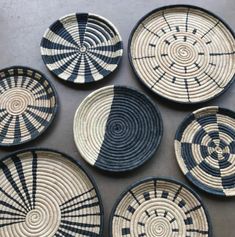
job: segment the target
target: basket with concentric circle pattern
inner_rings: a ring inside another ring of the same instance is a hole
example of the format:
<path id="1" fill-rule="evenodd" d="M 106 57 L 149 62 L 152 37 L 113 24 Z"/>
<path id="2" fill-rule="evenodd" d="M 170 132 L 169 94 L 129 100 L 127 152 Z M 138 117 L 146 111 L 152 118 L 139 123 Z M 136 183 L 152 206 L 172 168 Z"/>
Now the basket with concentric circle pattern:
<path id="1" fill-rule="evenodd" d="M 85 160 L 93 166 L 107 171 L 116 172 L 131 170 L 138 167 L 152 157 L 159 145 L 162 136 L 163 128 L 162 121 L 160 113 L 154 104 L 143 94 L 135 90 L 121 86 L 108 86 L 97 90 L 89 95 L 80 105 L 77 110 L 74 119 L 74 136 L 75 142 L 80 153 Z"/>
<path id="2" fill-rule="evenodd" d="M 157 94 L 169 100 L 180 103 L 197 103 L 206 101 L 215 97 L 223 92 L 230 86 L 233 81 L 235 73 L 235 41 L 234 33 L 224 21 L 209 11 L 194 6 L 180 5 L 174 5 L 156 9 L 145 16 L 137 23 L 133 30 L 129 40 L 129 59 L 133 69 L 138 78 L 149 88 Z"/>
<path id="3" fill-rule="evenodd" d="M 211 227 L 208 214 L 202 202 L 197 194 L 187 186 L 179 182 L 168 179 L 152 177 L 140 181 L 129 187 L 118 199 L 114 207 L 110 217 L 110 226 L 109 237 L 140 237 L 144 236 L 149 237 L 181 237 L 185 236 L 198 237 L 211 237 L 212 235 Z"/>

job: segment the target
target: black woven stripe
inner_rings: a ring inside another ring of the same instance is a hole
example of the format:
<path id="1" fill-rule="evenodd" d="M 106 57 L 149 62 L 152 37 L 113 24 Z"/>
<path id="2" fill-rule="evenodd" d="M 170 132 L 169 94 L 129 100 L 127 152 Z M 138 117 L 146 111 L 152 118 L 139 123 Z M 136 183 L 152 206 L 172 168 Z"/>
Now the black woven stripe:
<path id="1" fill-rule="evenodd" d="M 13 161 L 18 174 L 18 176 L 20 180 L 22 186 L 29 205 L 32 210 L 32 204 L 31 199 L 28 188 L 26 182 L 24 173 L 22 163 L 19 157 L 17 156 L 13 156 L 12 159 Z"/>
<path id="2" fill-rule="evenodd" d="M 7 166 L 7 165 L 4 164 L 4 162 L 0 161 L 0 167 L 2 170 L 4 174 L 6 179 L 8 180 L 11 185 L 11 186 L 16 193 L 17 193 L 21 200 L 24 204 L 26 206 L 27 210 L 30 210 L 30 206 L 27 203 L 17 184 L 13 177 L 11 172 Z"/>
<path id="3" fill-rule="evenodd" d="M 76 41 L 75 41 L 71 35 L 59 20 L 55 22 L 50 28 L 51 31 L 61 37 L 65 40 L 72 44 L 76 46 L 79 46 Z M 58 33 L 58 28 L 61 32 L 61 30 L 65 33 L 61 34 L 59 31 Z"/>
<path id="4" fill-rule="evenodd" d="M 78 23 L 78 28 L 80 40 L 80 45 L 83 45 L 84 41 L 85 33 L 87 29 L 88 14 L 84 13 L 85 14 L 76 14 L 76 16 Z"/>
<path id="5" fill-rule="evenodd" d="M 76 50 L 76 46 L 68 46 L 61 44 L 53 42 L 48 39 L 44 37 L 42 40 L 41 45 L 43 48 L 50 49 L 54 49 L 58 50 L 56 49 L 63 50 Z"/>

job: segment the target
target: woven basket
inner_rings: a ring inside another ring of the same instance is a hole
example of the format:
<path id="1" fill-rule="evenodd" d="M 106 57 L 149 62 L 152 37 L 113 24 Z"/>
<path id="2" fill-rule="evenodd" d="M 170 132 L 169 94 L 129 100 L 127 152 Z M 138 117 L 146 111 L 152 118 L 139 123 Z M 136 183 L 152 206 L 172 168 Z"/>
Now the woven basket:
<path id="1" fill-rule="evenodd" d="M 234 158 L 235 146 L 235 113 L 227 109 L 214 106 L 210 107 L 206 107 L 198 110 L 189 115 L 181 124 L 176 134 L 175 141 L 175 151 L 178 162 L 181 169 L 188 179 L 201 189 L 212 194 L 226 196 L 235 196 L 235 162 Z"/>
<path id="2" fill-rule="evenodd" d="M 41 54 L 44 62 L 49 70 L 58 77 L 64 80 L 82 84 L 100 80 L 115 70 L 119 63 L 123 52 L 123 47 L 121 38 L 115 26 L 108 20 L 98 15 L 87 13 L 72 13 L 74 14 L 67 15 L 61 18 L 51 25 L 46 31 L 41 42 Z"/>
<path id="3" fill-rule="evenodd" d="M 30 149 L 11 154 L 0 161 L 0 201 L 0 236 L 9 237 L 52 237 L 69 236 L 78 237 L 83 236 L 98 237 L 102 237 L 103 225 L 103 210 L 99 194 L 95 184 L 80 165 L 71 158 L 66 155 L 53 150 L 41 149 Z"/>
<path id="4" fill-rule="evenodd" d="M 114 207 L 110 217 L 110 229 L 109 237 L 116 237 L 127 236 L 140 237 L 144 236 L 149 237 L 170 237 L 176 236 L 183 237 L 187 236 L 204 237 L 212 236 L 210 223 L 208 214 L 201 200 L 195 192 L 183 184 L 172 180 L 153 177 L 142 180 L 136 183 L 127 189 L 119 198 Z"/>
<path id="5" fill-rule="evenodd" d="M 135 90 L 121 86 L 107 86 L 93 92 L 81 103 L 76 112 L 74 119 L 74 136 L 75 142 L 80 153 L 85 160 L 92 165 L 106 171 L 117 172 L 131 170 L 140 166 L 151 157 L 152 157 L 159 145 L 162 135 L 163 130 L 162 121 L 160 113 L 154 104 L 143 94 Z"/>
<path id="6" fill-rule="evenodd" d="M 144 16 L 137 24 L 133 30 L 129 40 L 129 59 L 133 69 L 137 76 L 146 86 L 159 95 L 169 100 L 180 103 L 194 103 L 203 102 L 213 98 L 226 90 L 231 84 L 234 78 L 235 72 L 235 47 L 234 34 L 228 25 L 221 19 L 206 10 L 194 6 L 180 5 L 174 5 L 157 9 Z"/>
<path id="7" fill-rule="evenodd" d="M 16 66 L 0 70 L 0 146 L 10 146 L 24 143 L 34 139 L 45 131 L 52 121 L 56 113 L 58 104 L 56 93 L 54 88 L 42 73 L 28 67 Z"/>

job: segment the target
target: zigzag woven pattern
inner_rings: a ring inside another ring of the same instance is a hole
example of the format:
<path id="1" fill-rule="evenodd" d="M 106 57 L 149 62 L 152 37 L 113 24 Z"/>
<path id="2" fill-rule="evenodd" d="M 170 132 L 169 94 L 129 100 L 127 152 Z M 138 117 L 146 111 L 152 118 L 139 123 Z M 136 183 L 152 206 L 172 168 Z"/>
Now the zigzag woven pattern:
<path id="1" fill-rule="evenodd" d="M 122 40 L 117 30 L 113 24 L 103 17 L 93 14 L 76 14 L 74 13 L 63 17 L 56 21 L 45 33 L 41 42 L 41 52 L 44 62 L 50 71 L 52 71 L 55 75 L 64 80 L 76 83 L 87 83 L 100 80 L 112 72 L 118 65 L 123 52 Z"/>

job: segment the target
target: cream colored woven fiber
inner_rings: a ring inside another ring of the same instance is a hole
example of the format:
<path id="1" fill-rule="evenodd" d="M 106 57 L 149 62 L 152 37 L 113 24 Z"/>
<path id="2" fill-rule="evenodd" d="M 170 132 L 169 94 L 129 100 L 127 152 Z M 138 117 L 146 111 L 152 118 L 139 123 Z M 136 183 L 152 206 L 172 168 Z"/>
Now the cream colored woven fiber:
<path id="1" fill-rule="evenodd" d="M 12 154 L 0 161 L 0 237 L 60 237 L 64 236 L 77 237 L 87 236 L 94 237 L 102 237 L 102 222 L 103 213 L 98 193 L 92 182 L 83 169 L 71 158 L 58 152 L 50 150 L 36 149 L 38 150 L 26 150 Z"/>
<path id="2" fill-rule="evenodd" d="M 134 30 L 130 40 L 129 56 L 133 67 L 137 75 L 146 86 L 159 95 L 167 99 L 182 103 L 193 103 L 205 101 L 211 99 L 225 90 L 232 83 L 235 72 L 235 45 L 234 36 L 231 30 L 219 19 L 211 13 L 199 8 L 188 6 L 183 7 L 177 6 L 168 7 L 157 9 L 145 16 L 138 24 Z"/>
<path id="3" fill-rule="evenodd" d="M 122 194 L 113 210 L 110 221 L 110 237 L 187 237 L 202 237 L 211 236 L 211 230 L 207 213 L 202 203 L 199 198 L 194 192 L 184 185 L 172 180 L 157 178 L 148 178 L 137 183 L 130 187 L 127 191 Z"/>

